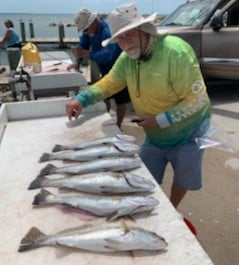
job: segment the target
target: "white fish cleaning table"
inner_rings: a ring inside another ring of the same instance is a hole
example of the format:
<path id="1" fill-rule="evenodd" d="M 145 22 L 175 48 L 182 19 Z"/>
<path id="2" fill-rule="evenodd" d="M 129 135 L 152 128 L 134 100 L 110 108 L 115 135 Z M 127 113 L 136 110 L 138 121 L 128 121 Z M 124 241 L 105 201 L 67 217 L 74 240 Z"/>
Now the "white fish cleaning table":
<path id="1" fill-rule="evenodd" d="M 39 52 L 42 60 L 41 65 L 42 71 L 38 73 L 33 72 L 33 67 L 25 66 L 24 68 L 23 56 L 20 60 L 17 69 L 17 74 L 23 66 L 23 70 L 29 74 L 31 79 L 31 86 L 35 99 L 39 97 L 43 97 L 58 96 L 63 95 L 68 96 L 69 92 L 78 92 L 79 88 L 87 85 L 87 81 L 84 75 L 74 69 L 68 71 L 67 67 L 73 63 L 70 57 L 66 52 L 60 51 L 51 51 L 47 52 Z M 13 86 L 18 94 L 28 94 L 28 89 L 26 83 L 22 82 L 13 82 Z M 17 80 L 21 75 L 15 74 L 13 79 Z M 15 80 L 10 79 L 11 82 Z"/>
<path id="2" fill-rule="evenodd" d="M 38 161 L 43 152 L 50 152 L 55 144 L 71 144 L 108 136 L 112 136 L 119 132 L 116 126 L 112 124 L 111 116 L 105 111 L 104 103 L 100 103 L 85 109 L 77 122 L 70 128 L 66 126 L 67 118 L 65 114 L 65 105 L 68 99 L 60 99 L 56 100 L 42 100 L 3 104 L 0 110 L 0 174 L 1 178 L 0 193 L 1 200 L 0 209 L 0 248 L 1 264 L 12 265 L 24 265 L 28 264 L 37 265 L 58 265 L 62 264 L 73 265 L 77 264 L 86 265 L 102 264 L 107 265 L 117 264 L 124 265 L 193 265 L 208 265 L 213 263 L 197 240 L 179 216 L 158 184 L 152 195 L 157 198 L 160 202 L 151 215 L 142 215 L 133 222 L 127 219 L 126 224 L 133 224 L 157 233 L 166 239 L 168 246 L 165 252 L 153 253 L 142 251 L 134 251 L 134 258 L 126 253 L 96 253 L 58 247 L 45 247 L 22 253 L 17 252 L 21 240 L 32 226 L 37 227 L 46 234 L 52 234 L 70 228 L 77 227 L 84 224 L 105 224 L 106 220 L 102 218 L 95 218 L 91 220 L 84 220 L 75 213 L 64 212 L 56 207 L 48 207 L 34 208 L 32 204 L 33 198 L 40 190 L 27 190 L 30 183 L 47 163 L 38 163 Z M 140 168 L 132 171 L 137 174 L 150 179 L 156 183 L 146 168 L 143 164 Z M 52 161 L 57 167 L 65 164 L 61 161 Z M 56 189 L 50 188 L 50 192 L 57 193 Z"/>

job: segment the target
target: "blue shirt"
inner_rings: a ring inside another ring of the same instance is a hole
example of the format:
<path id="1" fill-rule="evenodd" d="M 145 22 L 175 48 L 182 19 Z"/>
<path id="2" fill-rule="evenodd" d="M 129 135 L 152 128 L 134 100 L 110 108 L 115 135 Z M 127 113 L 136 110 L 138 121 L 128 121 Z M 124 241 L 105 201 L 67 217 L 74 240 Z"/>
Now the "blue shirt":
<path id="1" fill-rule="evenodd" d="M 90 36 L 83 32 L 82 36 L 80 37 L 80 41 L 78 45 L 80 48 L 90 50 L 90 59 L 96 62 L 100 70 L 102 75 L 104 75 L 109 72 L 109 71 L 112 67 L 115 61 L 121 52 L 121 50 L 117 43 L 111 44 L 104 47 L 101 46 L 102 41 L 111 37 L 111 35 L 108 23 L 105 19 L 101 18 L 101 26 L 98 31 L 96 35 L 92 36 Z"/>
<path id="2" fill-rule="evenodd" d="M 7 28 L 9 29 L 7 30 L 12 32 L 11 37 L 8 41 L 7 39 L 6 45 L 7 43 L 7 47 L 14 46 L 12 45 L 19 44 L 20 42 L 19 36 L 18 34 L 14 28 Z"/>

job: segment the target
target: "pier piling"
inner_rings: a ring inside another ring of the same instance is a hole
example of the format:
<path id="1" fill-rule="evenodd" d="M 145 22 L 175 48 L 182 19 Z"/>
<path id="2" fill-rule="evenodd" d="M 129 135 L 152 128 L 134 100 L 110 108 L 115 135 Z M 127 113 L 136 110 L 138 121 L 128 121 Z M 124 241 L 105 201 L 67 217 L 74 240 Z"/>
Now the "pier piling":
<path id="1" fill-rule="evenodd" d="M 25 24 L 21 19 L 20 22 L 20 27 L 22 42 L 25 43 L 26 41 L 26 35 L 25 28 Z"/>
<path id="2" fill-rule="evenodd" d="M 30 38 L 34 38 L 35 37 L 34 30 L 34 26 L 32 21 L 30 19 L 29 24 L 29 26 Z"/>

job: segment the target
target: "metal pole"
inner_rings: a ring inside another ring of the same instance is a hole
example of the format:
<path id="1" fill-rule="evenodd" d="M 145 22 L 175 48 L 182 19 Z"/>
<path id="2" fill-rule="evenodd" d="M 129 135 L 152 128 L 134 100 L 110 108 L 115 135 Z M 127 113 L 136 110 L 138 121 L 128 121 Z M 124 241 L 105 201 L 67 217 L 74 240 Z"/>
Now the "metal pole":
<path id="1" fill-rule="evenodd" d="M 32 21 L 30 19 L 29 24 L 30 38 L 34 38 L 35 37 L 34 30 L 34 26 Z"/>
<path id="2" fill-rule="evenodd" d="M 64 42 L 65 35 L 64 26 L 62 23 L 59 23 L 58 27 L 59 35 L 59 42 L 60 42 L 59 46 L 60 48 L 64 48 L 65 47 Z"/>
<path id="3" fill-rule="evenodd" d="M 20 21 L 20 26 L 21 34 L 22 42 L 25 43 L 26 41 L 25 25 L 25 24 L 21 19 Z"/>

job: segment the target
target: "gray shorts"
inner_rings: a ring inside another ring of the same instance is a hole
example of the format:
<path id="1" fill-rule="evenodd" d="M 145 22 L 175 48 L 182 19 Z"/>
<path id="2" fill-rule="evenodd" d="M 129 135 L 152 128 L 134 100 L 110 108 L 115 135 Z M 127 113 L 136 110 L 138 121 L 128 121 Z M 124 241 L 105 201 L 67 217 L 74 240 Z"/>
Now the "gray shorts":
<path id="1" fill-rule="evenodd" d="M 140 156 L 146 166 L 159 184 L 162 184 L 163 178 L 167 164 L 171 163 L 174 173 L 174 184 L 179 187 L 189 190 L 197 190 L 201 188 L 202 182 L 202 169 L 201 171 L 202 162 L 203 150 L 199 148 L 197 144 L 193 141 L 180 147 L 169 150 L 163 150 L 145 141 L 141 147 Z"/>

